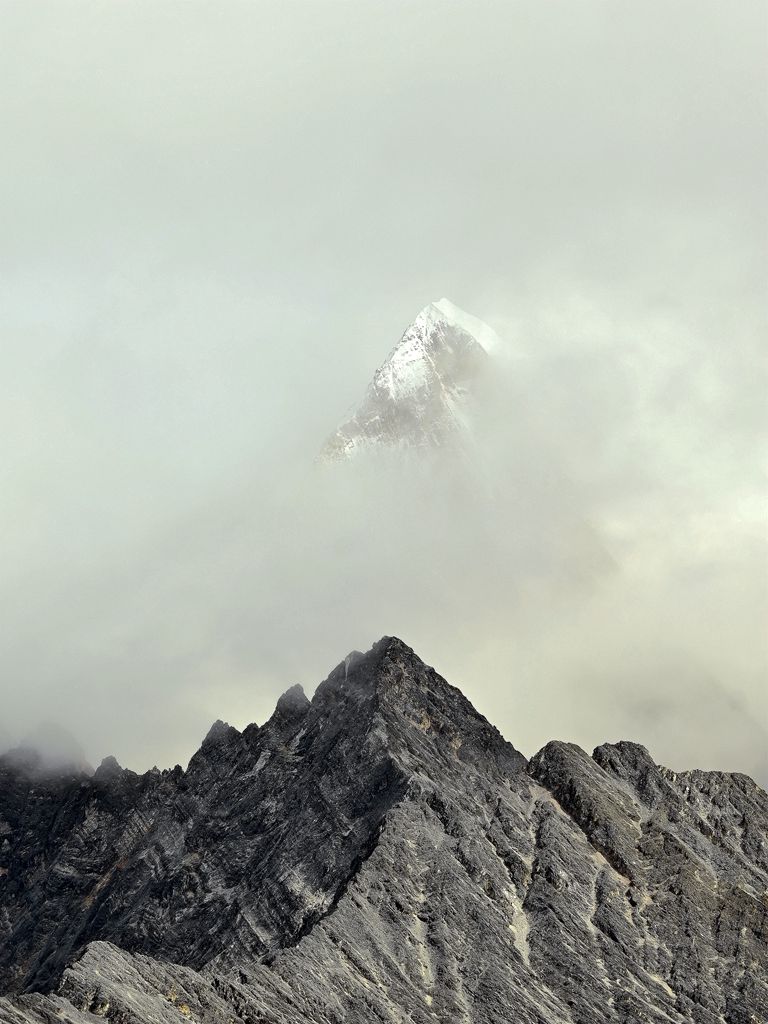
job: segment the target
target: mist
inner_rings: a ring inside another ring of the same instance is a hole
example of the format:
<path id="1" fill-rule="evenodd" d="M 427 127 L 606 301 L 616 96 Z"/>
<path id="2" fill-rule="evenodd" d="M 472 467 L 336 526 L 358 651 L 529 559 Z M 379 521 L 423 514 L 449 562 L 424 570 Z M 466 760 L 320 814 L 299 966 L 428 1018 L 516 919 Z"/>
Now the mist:
<path id="1" fill-rule="evenodd" d="M 310 692 L 347 652 L 397 634 L 458 687 L 527 755 L 555 736 L 584 745 L 634 738 L 670 767 L 739 770 L 768 782 L 768 565 L 766 517 L 766 82 L 764 5 L 674 4 L 345 4 L 136 3 L 129 6 L 65 3 L 5 7 L 6 46 L 0 107 L 9 150 L 2 166 L 2 307 L 0 668 L 3 742 L 34 731 L 42 718 L 70 730 L 94 764 L 109 753 L 136 770 L 185 762 L 217 717 L 239 726 L 267 719 L 279 694 L 298 681 Z M 443 295 L 490 323 L 505 343 L 475 423 L 475 450 L 462 459 L 365 457 L 343 465 L 318 465 L 314 457 L 418 310 Z"/>

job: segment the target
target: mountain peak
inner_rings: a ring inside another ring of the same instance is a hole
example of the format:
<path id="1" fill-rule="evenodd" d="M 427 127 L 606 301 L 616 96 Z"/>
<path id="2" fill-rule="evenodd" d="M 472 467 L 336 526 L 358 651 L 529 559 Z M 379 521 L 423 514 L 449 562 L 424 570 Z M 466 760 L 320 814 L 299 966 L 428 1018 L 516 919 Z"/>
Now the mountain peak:
<path id="1" fill-rule="evenodd" d="M 448 298 L 444 297 L 431 304 L 431 308 L 435 309 L 444 321 L 470 334 L 490 355 L 501 347 L 501 342 L 495 331 L 479 318 L 465 311 L 453 303 Z"/>
<path id="2" fill-rule="evenodd" d="M 384 636 L 364 654 L 356 651 L 347 656 L 318 688 L 312 703 L 316 714 L 327 708 L 350 730 L 358 729 L 366 734 L 384 723 L 388 752 L 404 772 L 441 778 L 443 772 L 472 763 L 495 764 L 511 775 L 525 769 L 526 759 L 475 708 L 459 689 L 451 685 L 397 636 Z"/>
<path id="3" fill-rule="evenodd" d="M 274 713 L 267 724 L 269 728 L 284 730 L 302 719 L 310 707 L 310 702 L 304 692 L 303 687 L 299 684 L 295 684 L 281 695 L 277 702 Z"/>
<path id="4" fill-rule="evenodd" d="M 349 653 L 335 668 L 319 689 L 325 687 L 331 689 L 346 685 L 355 689 L 386 686 L 391 680 L 387 670 L 398 659 L 408 661 L 414 679 L 418 678 L 422 671 L 431 671 L 407 644 L 397 637 L 385 635 L 365 652 L 355 650 Z"/>
<path id="5" fill-rule="evenodd" d="M 82 747 L 72 734 L 61 726 L 49 721 L 41 721 L 32 732 L 25 736 L 17 746 L 4 752 L 3 756 L 8 762 L 26 766 L 27 770 L 43 776 L 54 776 L 72 774 L 89 776 L 93 774 L 93 768 L 88 762 Z"/>
<path id="6" fill-rule="evenodd" d="M 123 770 L 116 758 L 111 755 L 104 757 L 94 774 L 94 779 L 100 781 L 108 781 L 119 778 L 123 774 Z"/>
<path id="7" fill-rule="evenodd" d="M 481 320 L 459 308 L 445 297 L 424 307 L 376 371 L 360 405 L 326 442 L 319 457 L 324 461 L 340 461 L 357 454 L 363 449 L 460 449 L 470 429 L 472 399 L 479 381 L 488 368 L 488 358 L 501 344 L 495 332 Z"/>
<path id="8" fill-rule="evenodd" d="M 219 743 L 240 735 L 237 729 L 220 719 L 218 719 L 213 724 L 208 731 L 203 741 L 203 745 L 211 745 Z"/>

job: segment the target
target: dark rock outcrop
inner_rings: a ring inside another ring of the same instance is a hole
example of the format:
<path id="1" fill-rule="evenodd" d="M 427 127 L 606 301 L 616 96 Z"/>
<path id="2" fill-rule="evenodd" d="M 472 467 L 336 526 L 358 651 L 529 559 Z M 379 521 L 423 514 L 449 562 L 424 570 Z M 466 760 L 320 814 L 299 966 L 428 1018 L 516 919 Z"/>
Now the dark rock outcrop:
<path id="1" fill-rule="evenodd" d="M 190 1020 L 206 1024 L 334 1024 L 379 1021 L 569 1024 L 754 1024 L 768 1017 L 768 796 L 745 776 L 703 772 L 675 773 L 655 765 L 645 749 L 631 742 L 600 746 L 591 757 L 569 743 L 551 742 L 529 763 L 471 705 L 399 640 L 387 637 L 366 654 L 351 654 L 320 686 L 310 703 L 298 686 L 283 695 L 269 723 L 240 731 L 216 722 L 188 767 L 138 776 L 109 759 L 94 774 L 40 779 L 0 759 L 0 967 L 2 1024 L 109 1021 L 120 1024 Z"/>

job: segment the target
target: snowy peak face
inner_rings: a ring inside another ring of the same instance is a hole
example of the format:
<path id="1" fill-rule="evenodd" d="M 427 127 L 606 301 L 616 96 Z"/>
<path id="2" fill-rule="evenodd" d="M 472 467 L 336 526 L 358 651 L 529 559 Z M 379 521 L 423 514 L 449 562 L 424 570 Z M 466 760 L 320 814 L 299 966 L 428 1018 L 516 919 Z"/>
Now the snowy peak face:
<path id="1" fill-rule="evenodd" d="M 500 342 L 490 327 L 444 298 L 423 309 L 376 372 L 361 404 L 348 420 L 342 424 L 328 440 L 321 451 L 322 461 L 335 461 L 350 458 L 365 448 L 460 448 L 469 431 L 472 400 L 478 381 L 488 368 L 489 358 Z"/>
<path id="2" fill-rule="evenodd" d="M 480 319 L 461 309 L 445 297 L 425 309 L 435 310 L 443 321 L 471 335 L 474 339 L 490 355 L 499 348 L 501 344 L 499 337 L 491 328 Z"/>

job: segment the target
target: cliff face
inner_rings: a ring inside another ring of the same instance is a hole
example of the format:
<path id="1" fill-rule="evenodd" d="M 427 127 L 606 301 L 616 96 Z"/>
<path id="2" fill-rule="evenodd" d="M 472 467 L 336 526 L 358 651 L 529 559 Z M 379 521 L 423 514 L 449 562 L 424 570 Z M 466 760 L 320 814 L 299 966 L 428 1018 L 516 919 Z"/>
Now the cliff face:
<path id="1" fill-rule="evenodd" d="M 528 763 L 471 705 L 401 642 L 387 637 L 365 655 L 352 654 L 321 684 L 310 704 L 298 687 L 283 696 L 268 724 L 239 731 L 217 722 L 187 769 L 135 775 L 108 761 L 92 776 L 41 778 L 21 763 L 0 766 L 0 963 L 2 1024 L 107 1020 L 120 1024 L 190 1020 L 208 1024 L 387 1022 L 631 1022 L 745 1024 L 768 1020 L 768 796 L 745 776 L 698 772 L 676 774 L 655 765 L 644 748 L 628 743 L 600 746 L 591 758 L 575 746 L 553 741 Z"/>

